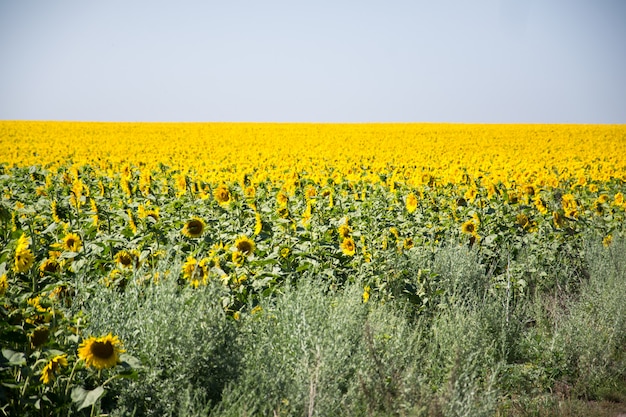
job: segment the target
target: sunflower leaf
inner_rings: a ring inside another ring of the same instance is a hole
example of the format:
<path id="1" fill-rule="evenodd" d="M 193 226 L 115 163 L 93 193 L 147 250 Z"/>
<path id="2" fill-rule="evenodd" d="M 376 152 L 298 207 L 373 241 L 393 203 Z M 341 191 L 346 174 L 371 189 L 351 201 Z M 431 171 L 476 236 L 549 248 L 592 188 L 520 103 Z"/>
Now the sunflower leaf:
<path id="1" fill-rule="evenodd" d="M 20 352 L 16 352 L 9 349 L 2 349 L 2 354 L 8 361 L 8 365 L 11 366 L 16 366 L 25 365 L 26 361 L 24 353 Z"/>
<path id="2" fill-rule="evenodd" d="M 103 386 L 99 386 L 92 390 L 86 390 L 80 386 L 73 389 L 71 395 L 72 401 L 77 404 L 78 410 L 91 406 L 97 402 L 100 397 L 104 394 L 105 390 Z"/>
<path id="3" fill-rule="evenodd" d="M 124 368 L 138 368 L 142 366 L 142 365 L 141 361 L 137 358 L 131 355 L 124 353 L 120 355 L 120 359 Z"/>

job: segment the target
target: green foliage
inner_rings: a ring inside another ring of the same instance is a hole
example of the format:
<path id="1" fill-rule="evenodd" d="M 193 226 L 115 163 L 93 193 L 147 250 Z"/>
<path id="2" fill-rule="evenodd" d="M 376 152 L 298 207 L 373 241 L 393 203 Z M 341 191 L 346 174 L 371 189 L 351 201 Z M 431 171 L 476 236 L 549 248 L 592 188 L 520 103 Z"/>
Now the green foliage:
<path id="1" fill-rule="evenodd" d="M 143 416 L 178 415 L 399 415 L 420 416 L 493 415 L 516 406 L 529 411 L 547 395 L 571 398 L 623 400 L 626 359 L 623 348 L 626 343 L 624 204 L 616 202 L 622 185 L 617 179 L 593 187 L 553 188 L 523 194 L 513 185 L 496 184 L 492 194 L 477 178 L 462 184 L 410 186 L 338 179 L 320 185 L 309 179 L 295 179 L 288 185 L 271 182 L 226 184 L 228 203 L 211 197 L 218 187 L 161 167 L 160 180 L 138 186 L 143 174 L 135 167 L 111 176 L 97 175 L 91 167 L 66 167 L 52 173 L 41 167 L 3 169 L 0 181 L 4 193 L 0 205 L 0 415 L 82 415 L 100 413 Z M 90 336 L 117 335 L 126 351 L 111 368 L 88 368 L 77 350 Z M 203 224 L 198 235 L 184 233 L 193 218 Z M 565 192 L 577 201 L 575 213 L 563 203 Z M 236 246 L 243 236 L 255 245 L 249 252 Z M 411 192 L 419 202 L 409 212 L 404 199 Z M 175 177 L 186 179 L 183 191 Z"/>
<path id="2" fill-rule="evenodd" d="M 141 361 L 138 380 L 120 381 L 118 399 L 108 406 L 115 408 L 122 415 L 133 413 L 151 416 L 176 415 L 184 400 L 182 393 L 199 397 L 208 402 L 216 402 L 220 400 L 223 387 L 237 376 L 241 350 L 236 335 L 236 322 L 226 315 L 220 301 L 221 285 L 211 285 L 195 290 L 191 288 L 180 288 L 176 280 L 165 275 L 161 284 L 147 287 L 131 284 L 121 293 L 103 289 L 90 296 L 86 307 L 90 317 L 89 330 L 95 332 L 113 328 L 125 342 L 126 349 Z"/>

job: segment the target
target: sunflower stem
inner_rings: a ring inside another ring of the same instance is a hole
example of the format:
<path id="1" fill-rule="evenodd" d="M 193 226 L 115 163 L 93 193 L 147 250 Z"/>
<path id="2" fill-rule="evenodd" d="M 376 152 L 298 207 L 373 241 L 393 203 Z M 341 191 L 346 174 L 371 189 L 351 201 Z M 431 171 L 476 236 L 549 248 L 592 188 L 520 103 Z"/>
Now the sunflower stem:
<path id="1" fill-rule="evenodd" d="M 65 391 L 66 398 L 69 393 L 70 385 L 76 370 L 79 362 L 81 361 L 79 360 L 77 360 L 74 365 L 70 374 L 70 376 L 67 383 Z"/>
<path id="2" fill-rule="evenodd" d="M 107 379 L 102 385 L 102 387 L 104 387 L 109 383 L 115 379 L 120 378 L 120 375 L 118 374 L 116 374 Z"/>
<path id="3" fill-rule="evenodd" d="M 21 398 L 24 398 L 26 391 L 30 381 L 30 375 L 28 375 L 25 380 L 24 385 L 22 388 Z"/>
<path id="4" fill-rule="evenodd" d="M 28 225 L 30 237 L 31 237 L 32 249 L 33 256 L 36 257 L 37 255 L 37 249 L 36 240 L 33 233 L 32 225 L 29 221 Z M 30 271 L 32 283 L 32 288 L 33 296 L 37 291 L 38 288 L 38 284 L 37 273 L 33 271 L 32 265 Z"/>

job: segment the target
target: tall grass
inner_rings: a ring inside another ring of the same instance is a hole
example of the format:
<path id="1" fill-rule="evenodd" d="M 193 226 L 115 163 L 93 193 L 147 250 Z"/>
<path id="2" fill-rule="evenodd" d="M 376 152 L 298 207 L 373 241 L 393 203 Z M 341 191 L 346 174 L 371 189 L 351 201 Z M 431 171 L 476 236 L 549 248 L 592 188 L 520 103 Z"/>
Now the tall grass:
<path id="1" fill-rule="evenodd" d="M 586 399 L 624 401 L 626 370 L 626 312 L 624 308 L 626 243 L 616 239 L 609 248 L 591 244 L 584 249 L 586 272 L 575 292 L 556 289 L 515 295 L 498 284 L 476 251 L 461 247 L 442 248 L 429 257 L 416 255 L 403 264 L 405 275 L 416 277 L 426 271 L 442 290 L 425 311 L 397 292 L 397 297 L 363 303 L 363 282 L 348 282 L 343 288 L 328 288 L 325 280 L 308 277 L 284 286 L 282 290 L 262 299 L 236 320 L 224 313 L 221 302 L 222 285 L 219 281 L 200 289 L 183 288 L 166 278 L 161 284 L 147 287 L 130 283 L 123 293 L 102 289 L 83 301 L 90 321 L 88 329 L 95 333 L 112 330 L 122 338 L 129 353 L 142 360 L 139 381 L 119 381 L 101 406 L 112 415 L 200 415 L 222 416 L 285 415 L 324 416 L 343 415 L 388 416 L 395 415 L 418 416 L 547 415 L 554 413 L 583 416 L 590 408 L 571 405 Z"/>

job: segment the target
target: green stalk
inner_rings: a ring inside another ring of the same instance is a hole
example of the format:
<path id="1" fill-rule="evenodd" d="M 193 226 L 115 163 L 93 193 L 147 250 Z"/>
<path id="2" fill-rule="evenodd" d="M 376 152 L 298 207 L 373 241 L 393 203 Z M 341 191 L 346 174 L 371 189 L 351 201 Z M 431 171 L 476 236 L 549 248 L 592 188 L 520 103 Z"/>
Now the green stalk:
<path id="1" fill-rule="evenodd" d="M 74 365 L 72 369 L 71 373 L 66 386 L 65 392 L 65 396 L 66 398 L 69 393 L 70 385 L 76 370 L 79 362 L 81 361 L 79 360 L 77 360 Z"/>

